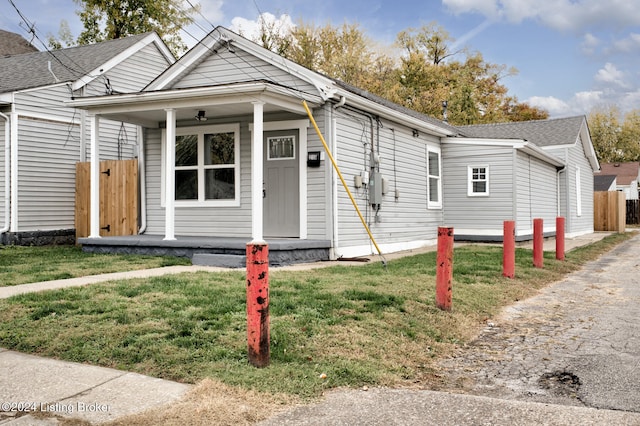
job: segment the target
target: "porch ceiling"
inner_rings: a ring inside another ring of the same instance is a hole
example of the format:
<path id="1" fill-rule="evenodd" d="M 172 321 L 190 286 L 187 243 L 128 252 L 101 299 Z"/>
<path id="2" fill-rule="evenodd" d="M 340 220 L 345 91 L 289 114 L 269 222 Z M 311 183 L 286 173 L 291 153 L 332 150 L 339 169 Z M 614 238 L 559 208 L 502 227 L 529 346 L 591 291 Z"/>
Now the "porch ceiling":
<path id="1" fill-rule="evenodd" d="M 196 116 L 199 111 L 205 111 L 205 116 L 209 120 L 234 116 L 253 115 L 254 103 L 264 103 L 263 110 L 265 114 L 285 111 L 306 115 L 300 94 L 290 89 L 264 82 L 253 82 L 241 84 L 150 92 L 146 92 L 82 98 L 78 98 L 66 103 L 70 106 L 82 109 L 105 118 L 139 124 L 149 128 L 162 127 L 166 120 L 166 109 L 176 109 L 176 122 L 197 124 Z M 305 94 L 306 101 L 315 106 L 321 103 L 321 98 Z"/>

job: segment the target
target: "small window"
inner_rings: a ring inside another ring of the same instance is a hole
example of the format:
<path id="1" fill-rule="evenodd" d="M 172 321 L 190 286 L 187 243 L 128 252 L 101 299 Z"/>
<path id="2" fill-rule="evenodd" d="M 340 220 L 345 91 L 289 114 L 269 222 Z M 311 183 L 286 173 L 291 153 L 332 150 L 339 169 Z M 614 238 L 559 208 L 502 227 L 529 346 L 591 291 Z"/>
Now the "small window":
<path id="1" fill-rule="evenodd" d="M 468 196 L 489 196 L 489 166 L 468 166 Z"/>
<path id="2" fill-rule="evenodd" d="M 271 137 L 267 138 L 268 156 L 268 160 L 284 160 L 295 159 L 295 136 L 280 136 L 276 137 Z"/>
<path id="3" fill-rule="evenodd" d="M 441 185 L 441 174 L 440 151 L 428 146 L 427 151 L 428 195 L 428 208 L 442 208 Z"/>

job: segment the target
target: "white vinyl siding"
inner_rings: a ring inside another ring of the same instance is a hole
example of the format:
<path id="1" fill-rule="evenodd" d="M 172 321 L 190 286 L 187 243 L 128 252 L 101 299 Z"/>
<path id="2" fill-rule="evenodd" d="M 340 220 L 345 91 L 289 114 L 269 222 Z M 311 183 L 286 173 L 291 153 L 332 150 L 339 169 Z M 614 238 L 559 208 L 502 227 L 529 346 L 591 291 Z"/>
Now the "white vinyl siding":
<path id="1" fill-rule="evenodd" d="M 317 89 L 312 85 L 271 64 L 253 56 L 248 53 L 238 49 L 232 53 L 225 48 L 216 53 L 213 52 L 197 65 L 183 78 L 172 85 L 174 89 L 217 85 L 251 81 L 266 80 L 289 87 L 301 92 L 317 93 Z"/>
<path id="2" fill-rule="evenodd" d="M 368 118 L 351 113 L 346 114 L 339 110 L 335 112 L 338 139 L 337 160 L 341 171 L 356 201 L 378 244 L 382 246 L 392 246 L 427 241 L 431 242 L 437 237 L 437 227 L 442 223 L 442 210 L 428 210 L 428 179 L 427 166 L 429 149 L 438 152 L 439 139 L 432 137 L 413 138 L 411 130 L 390 122 L 383 122 L 380 128 L 374 125 L 374 135 L 373 142 L 381 159 L 380 172 L 387 182 L 388 192 L 383 196 L 379 216 L 380 220 L 376 222 L 375 212 L 368 202 L 368 189 L 364 187 L 357 189 L 353 186 L 354 176 L 370 168 L 371 126 Z M 338 242 L 337 249 L 349 253 L 349 247 L 358 247 L 361 255 L 376 252 L 345 190 L 340 183 L 338 187 Z M 379 137 L 375 135 L 379 130 Z"/>
<path id="3" fill-rule="evenodd" d="M 581 169 L 578 167 L 575 172 L 576 202 L 576 214 L 578 217 L 582 216 L 582 195 L 581 174 Z"/>
<path id="4" fill-rule="evenodd" d="M 513 211 L 514 199 L 514 191 L 513 166 L 514 156 L 512 147 L 449 143 L 445 143 L 442 148 L 443 166 L 443 177 L 444 219 L 446 224 L 460 230 L 460 234 L 471 235 L 502 235 L 503 221 L 508 220 L 515 220 Z M 469 164 L 473 164 L 481 158 L 484 165 L 491 174 L 491 189 L 490 196 L 484 197 L 468 197 Z"/>
<path id="5" fill-rule="evenodd" d="M 307 237 L 310 239 L 331 239 L 330 229 L 331 211 L 331 174 L 332 166 L 329 158 L 325 156 L 325 161 L 321 161 L 321 166 L 316 168 L 312 167 L 306 167 L 307 177 Z M 314 119 L 321 130 L 326 141 L 330 142 L 330 122 L 325 115 L 329 113 L 325 110 L 316 110 L 314 113 Z M 307 152 L 312 151 L 319 151 L 324 152 L 324 148 L 313 126 L 309 126 L 307 133 Z M 301 152 L 300 155 L 306 156 L 306 152 Z"/>
<path id="6" fill-rule="evenodd" d="M 593 232 L 593 217 L 594 213 L 593 200 L 593 171 L 589 162 L 585 154 L 581 138 L 578 138 L 577 142 L 572 146 L 555 149 L 549 149 L 548 152 L 561 158 L 567 162 L 567 167 L 560 174 L 561 207 L 560 214 L 566 218 L 566 231 L 567 235 L 579 235 Z M 579 215 L 578 201 L 577 197 L 578 191 L 576 186 L 578 172 L 580 176 L 579 181 L 581 189 L 580 211 L 581 215 Z"/>
<path id="7" fill-rule="evenodd" d="M 70 229 L 75 227 L 74 215 L 75 201 L 75 165 L 78 159 L 79 145 L 79 127 L 75 125 L 22 118 L 19 122 L 18 139 L 18 210 L 17 231 L 28 231 Z"/>
<path id="8" fill-rule="evenodd" d="M 555 219 L 557 215 L 557 168 L 539 159 L 517 151 L 516 176 L 517 212 L 516 223 L 516 235 L 525 235 L 532 234 L 534 218 L 542 218 L 545 232 L 555 231 Z"/>
<path id="9" fill-rule="evenodd" d="M 142 90 L 145 87 L 156 77 L 162 73 L 170 64 L 166 58 L 158 49 L 154 43 L 148 45 L 132 56 L 126 59 L 101 75 L 96 78 L 86 86 L 85 92 L 85 96 L 102 95 L 106 94 L 107 86 L 109 83 L 114 93 L 128 93 Z"/>

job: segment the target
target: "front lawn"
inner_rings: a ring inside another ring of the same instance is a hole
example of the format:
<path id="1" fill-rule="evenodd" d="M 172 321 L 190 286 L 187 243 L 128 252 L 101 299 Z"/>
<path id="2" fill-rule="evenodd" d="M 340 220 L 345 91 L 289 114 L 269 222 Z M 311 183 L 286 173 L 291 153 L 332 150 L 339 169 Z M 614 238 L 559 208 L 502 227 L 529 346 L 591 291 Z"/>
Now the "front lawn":
<path id="1" fill-rule="evenodd" d="M 201 272 L 151 278 L 118 281 L 75 288 L 16 296 L 0 302 L 0 347 L 55 358 L 106 366 L 189 383 L 211 378 L 230 386 L 259 392 L 289 394 L 304 399 L 317 397 L 326 389 L 342 386 L 354 387 L 384 385 L 427 384 L 434 380 L 433 361 L 471 339 L 486 322 L 504 306 L 535 294 L 538 289 L 563 277 L 630 236 L 616 234 L 594 244 L 568 252 L 564 262 L 556 261 L 553 253 L 545 253 L 545 269 L 533 268 L 531 250 L 517 249 L 516 280 L 501 277 L 502 253 L 501 247 L 473 245 L 456 248 L 454 259 L 453 312 L 442 312 L 434 306 L 435 252 L 427 253 L 390 261 L 386 271 L 379 261 L 360 266 L 337 266 L 300 272 L 272 271 L 270 280 L 271 366 L 259 370 L 247 364 L 246 350 L 245 276 L 243 271 L 214 273 Z"/>
<path id="2" fill-rule="evenodd" d="M 129 255 L 93 254 L 83 253 L 80 247 L 74 246 L 46 246 L 34 247 L 12 246 L 0 246 L 0 286 L 10 286 L 35 282 L 57 280 L 97 274 L 143 269 L 174 265 L 190 264 L 189 260 L 184 258 Z"/>

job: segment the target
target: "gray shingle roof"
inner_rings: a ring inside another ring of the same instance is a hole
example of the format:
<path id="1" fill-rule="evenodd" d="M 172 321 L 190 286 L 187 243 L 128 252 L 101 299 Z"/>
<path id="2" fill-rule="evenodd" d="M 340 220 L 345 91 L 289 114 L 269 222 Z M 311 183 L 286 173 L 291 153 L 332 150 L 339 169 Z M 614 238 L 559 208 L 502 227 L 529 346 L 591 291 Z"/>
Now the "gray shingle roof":
<path id="1" fill-rule="evenodd" d="M 50 61 L 51 69 L 60 82 L 73 82 L 86 75 L 116 56 L 150 34 L 146 33 L 115 40 L 111 40 L 99 43 L 45 52 L 36 52 L 0 58 L 0 93 L 3 93 L 49 85 L 57 83 L 47 68 Z"/>
<path id="2" fill-rule="evenodd" d="M 335 79 L 336 84 L 346 90 L 369 100 L 403 113 L 414 118 L 416 118 L 431 124 L 448 130 L 455 134 L 459 133 L 458 129 L 445 122 L 400 105 L 362 89 L 358 88 L 357 87 Z"/>
<path id="3" fill-rule="evenodd" d="M 38 50 L 25 39 L 21 35 L 0 29 L 0 57 L 26 53 L 37 52 Z"/>
<path id="4" fill-rule="evenodd" d="M 462 135 L 469 137 L 476 138 L 517 139 L 524 139 L 531 142 L 540 147 L 574 144 L 576 143 L 581 127 L 585 121 L 585 116 L 577 116 L 565 118 L 519 122 L 502 123 L 462 126 L 458 127 Z"/>
<path id="5" fill-rule="evenodd" d="M 594 175 L 594 191 L 608 191 L 612 184 L 616 179 L 616 175 Z"/>

